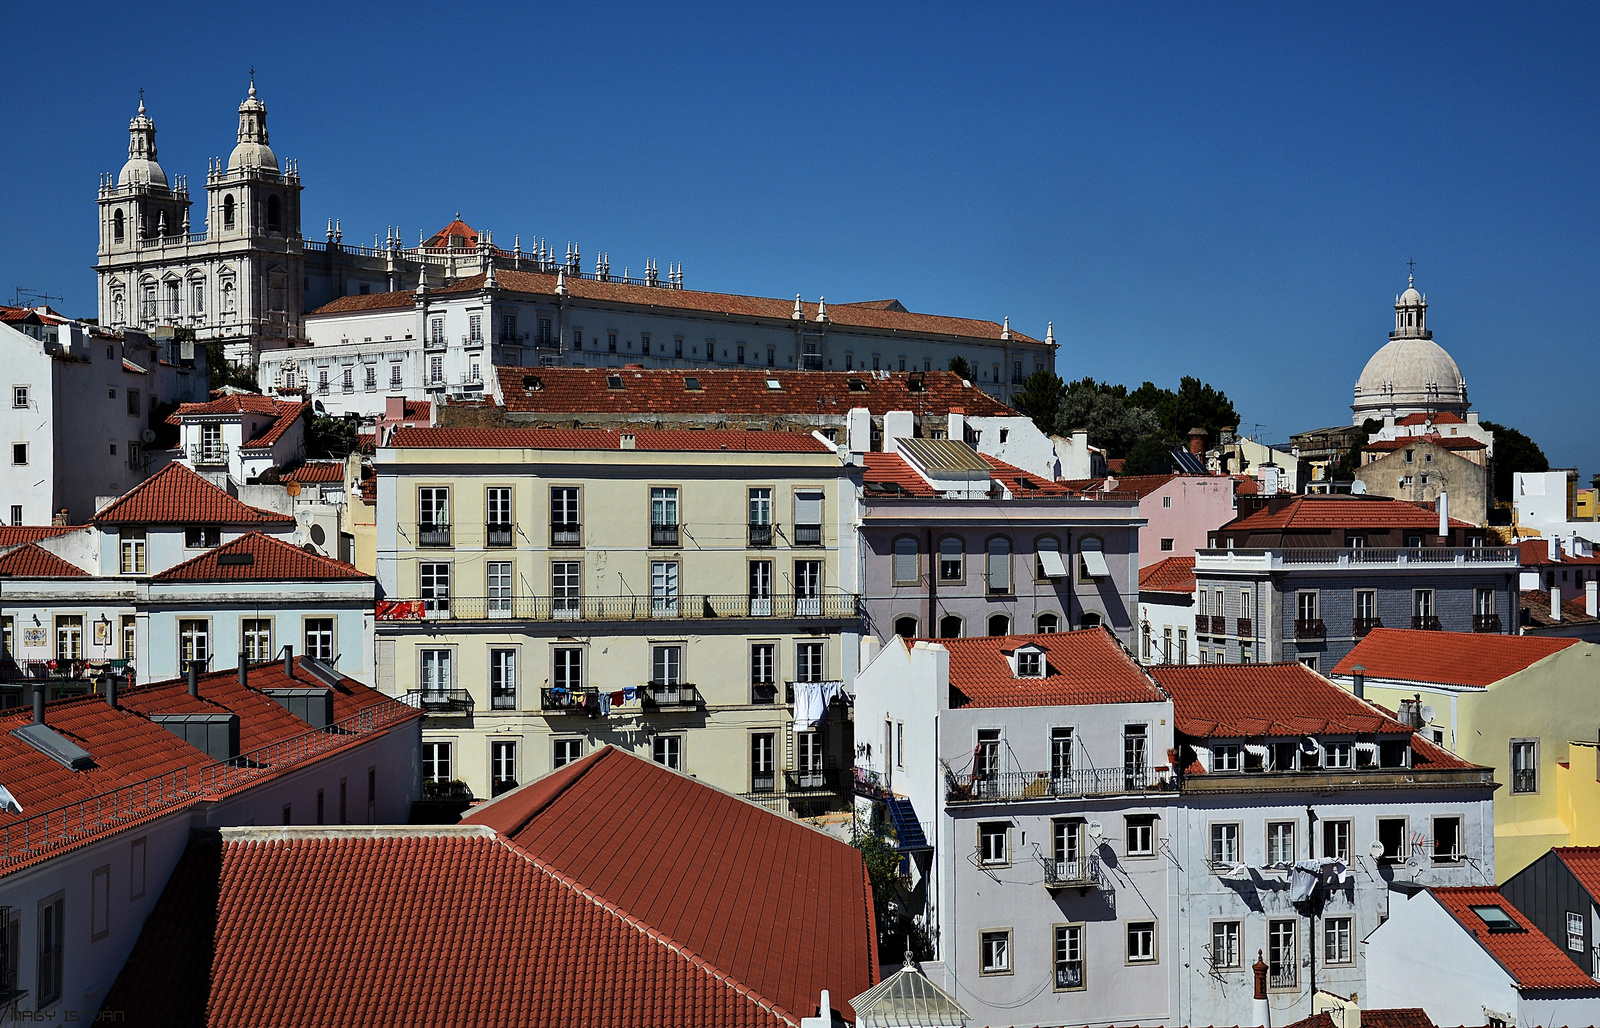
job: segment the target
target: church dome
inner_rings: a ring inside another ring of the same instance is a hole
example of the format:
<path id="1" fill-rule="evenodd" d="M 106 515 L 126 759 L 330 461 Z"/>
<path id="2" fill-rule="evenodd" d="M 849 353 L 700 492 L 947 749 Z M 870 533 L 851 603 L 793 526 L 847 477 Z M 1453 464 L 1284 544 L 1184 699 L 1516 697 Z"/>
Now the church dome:
<path id="1" fill-rule="evenodd" d="M 1430 339 L 1411 337 L 1391 340 L 1369 359 L 1355 386 L 1353 406 L 1354 424 L 1360 425 L 1367 418 L 1381 419 L 1387 415 L 1402 417 L 1409 413 L 1443 411 L 1465 414 L 1468 404 L 1466 384 L 1458 366 L 1445 349 Z"/>
<path id="2" fill-rule="evenodd" d="M 1423 304 L 1424 300 L 1422 294 L 1415 289 L 1414 285 L 1408 285 L 1407 289 L 1400 297 L 1398 303 L 1403 306 L 1419 306 Z"/>
<path id="3" fill-rule="evenodd" d="M 266 143 L 240 142 L 231 152 L 228 163 L 228 171 L 233 172 L 245 167 L 253 167 L 275 172 L 279 171 L 278 161 L 273 150 Z"/>
<path id="4" fill-rule="evenodd" d="M 169 185 L 167 177 L 156 159 L 155 128 L 153 121 L 147 115 L 142 97 L 137 114 L 130 122 L 130 135 L 129 158 L 118 175 L 118 186 L 123 187 L 139 185 L 166 189 Z"/>
<path id="5" fill-rule="evenodd" d="M 237 145 L 230 154 L 227 171 L 234 172 L 246 168 L 262 169 L 275 174 L 279 172 L 279 165 L 275 154 L 269 145 L 266 123 L 267 110 L 264 102 L 258 99 L 252 75 L 248 98 L 239 106 L 240 121 Z"/>

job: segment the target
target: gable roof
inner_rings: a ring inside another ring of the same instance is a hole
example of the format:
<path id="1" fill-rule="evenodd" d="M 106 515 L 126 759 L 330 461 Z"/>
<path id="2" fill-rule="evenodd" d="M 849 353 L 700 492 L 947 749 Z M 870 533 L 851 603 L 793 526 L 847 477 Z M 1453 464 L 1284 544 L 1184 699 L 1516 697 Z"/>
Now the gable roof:
<path id="1" fill-rule="evenodd" d="M 27 543 L 0 557 L 0 574 L 18 578 L 72 578 L 89 577 L 88 572 L 43 549 L 34 543 Z"/>
<path id="2" fill-rule="evenodd" d="M 1466 450 L 1487 449 L 1487 445 L 1481 441 L 1471 437 L 1443 436 L 1437 433 L 1429 433 L 1384 440 L 1372 440 L 1362 448 L 1367 451 L 1390 452 L 1424 443 L 1448 450 Z"/>
<path id="3" fill-rule="evenodd" d="M 1296 497 L 1287 504 L 1263 507 L 1223 526 L 1219 531 L 1281 531 L 1354 528 L 1437 528 L 1439 517 L 1435 510 L 1407 501 L 1366 494 L 1357 495 L 1331 494 Z M 1451 528 L 1473 528 L 1468 522 L 1450 518 Z"/>
<path id="4" fill-rule="evenodd" d="M 424 249 L 473 249 L 478 246 L 479 233 L 461 219 L 459 214 L 443 228 L 427 239 L 423 244 Z M 455 242 L 453 238 L 460 238 L 462 242 Z"/>
<path id="5" fill-rule="evenodd" d="M 891 411 L 909 411 L 923 417 L 947 415 L 952 408 L 963 408 L 969 416 L 1016 416 L 1016 412 L 952 372 L 901 373 L 844 372 L 749 369 L 532 368 L 496 366 L 506 410 L 512 413 L 660 414 L 841 415 L 860 406 L 878 417 Z M 611 388 L 608 379 L 621 378 L 622 388 Z M 770 388 L 768 381 L 777 382 L 781 388 Z"/>
<path id="6" fill-rule="evenodd" d="M 1527 624 L 1530 629 L 1557 628 L 1574 624 L 1596 624 L 1600 619 L 1587 613 L 1586 599 L 1581 592 L 1574 596 L 1570 590 L 1561 601 L 1562 616 L 1559 621 L 1552 617 L 1550 592 L 1539 590 L 1525 590 L 1520 592 L 1520 605 L 1527 610 Z"/>
<path id="7" fill-rule="evenodd" d="M 297 581 L 350 579 L 373 580 L 351 565 L 297 547 L 277 537 L 253 530 L 228 543 L 211 549 L 152 577 L 153 582 L 195 581 Z M 234 563 L 242 557 L 249 557 L 249 563 Z"/>
<path id="8" fill-rule="evenodd" d="M 280 474 L 280 481 L 287 482 L 291 481 L 304 483 L 315 482 L 344 482 L 345 462 L 338 460 L 318 460 L 316 461 L 307 461 L 295 468 Z"/>
<path id="9" fill-rule="evenodd" d="M 1152 667 L 1151 675 L 1173 698 L 1176 730 L 1195 738 L 1233 738 L 1294 737 L 1327 733 L 1363 735 L 1380 733 L 1411 734 L 1412 730 L 1377 707 L 1359 699 L 1298 663 L 1268 664 L 1210 664 Z"/>
<path id="10" fill-rule="evenodd" d="M 795 1020 L 816 1008 L 818 983 L 828 983 L 836 1002 L 867 990 L 876 980 L 876 948 L 872 898 L 860 852 L 822 832 L 607 745 L 583 759 L 473 810 L 461 823 L 488 826 L 509 838 L 542 866 L 714 966 L 763 1004 Z M 671 874 L 671 888 L 662 888 L 661 873 Z"/>
<path id="11" fill-rule="evenodd" d="M 1424 1009 L 1415 1008 L 1364 1008 L 1360 1010 L 1360 1021 L 1363 1028 L 1436 1028 Z M 1321 1012 L 1290 1023 L 1286 1028 L 1340 1028 L 1328 1012 Z"/>
<path id="12" fill-rule="evenodd" d="M 1562 862 L 1590 895 L 1600 900 L 1600 846 L 1575 846 L 1573 847 L 1555 847 L 1551 850 Z"/>
<path id="13" fill-rule="evenodd" d="M 204 524 L 227 525 L 265 524 L 293 524 L 293 516 L 270 512 L 249 506 L 205 479 L 181 463 L 173 462 L 102 509 L 91 520 L 97 524 Z"/>
<path id="14" fill-rule="evenodd" d="M 1071 492 L 1083 493 L 1129 494 L 1140 499 L 1181 477 L 1212 477 L 1208 476 L 1186 476 L 1175 474 L 1156 474 L 1152 475 L 1118 476 L 1110 475 L 1087 479 L 1063 480 L 1060 484 Z"/>
<path id="15" fill-rule="evenodd" d="M 1583 565 L 1587 566 L 1600 565 L 1600 553 L 1592 553 L 1588 556 L 1576 556 L 1564 547 L 1558 547 L 1559 557 L 1554 561 L 1549 558 L 1549 543 L 1547 538 L 1522 539 L 1517 543 L 1522 567 L 1552 567 L 1558 565 Z"/>
<path id="16" fill-rule="evenodd" d="M 1123 703 L 1157 703 L 1165 699 L 1156 685 L 1104 628 L 1090 628 L 1058 633 L 930 640 L 926 642 L 944 647 L 949 652 L 949 679 L 951 707 L 1020 707 Z M 1037 646 L 1045 651 L 1045 675 L 1040 678 L 1017 678 L 1007 657 L 1023 646 Z"/>
<path id="17" fill-rule="evenodd" d="M 761 452 L 835 453 L 834 448 L 808 434 L 787 432 L 727 430 L 644 430 L 632 433 L 590 429 L 514 428 L 435 428 L 403 427 L 396 430 L 386 445 L 401 448 L 495 448 L 545 450 L 622 450 L 622 435 L 631 435 L 634 440 L 633 450 L 663 452 Z"/>
<path id="18" fill-rule="evenodd" d="M 82 531 L 85 526 L 6 526 L 0 526 L 0 546 L 11 546 L 78 531 Z"/>
<path id="19" fill-rule="evenodd" d="M 1381 628 L 1372 630 L 1333 668 L 1332 675 L 1351 676 L 1356 665 L 1364 666 L 1367 678 L 1485 688 L 1579 642 L 1575 639 L 1488 633 L 1465 633 Z"/>
<path id="20" fill-rule="evenodd" d="M 1164 559 L 1139 570 L 1139 588 L 1141 592 L 1159 592 L 1191 595 L 1195 592 L 1196 582 L 1194 572 L 1195 556 L 1177 556 Z"/>
<path id="21" fill-rule="evenodd" d="M 1535 990 L 1556 989 L 1600 990 L 1600 983 L 1584 972 L 1505 897 L 1492 886 L 1431 888 L 1427 891 L 1508 974 L 1519 988 Z M 1490 931 L 1481 918 L 1471 910 L 1475 905 L 1500 907 L 1517 924 L 1517 931 Z"/>
<path id="22" fill-rule="evenodd" d="M 1425 413 L 1421 412 L 1409 414 L 1396 420 L 1395 425 L 1408 426 L 1419 425 L 1431 423 L 1436 424 L 1467 424 L 1466 420 L 1459 415 L 1448 411 L 1435 411 L 1437 412 Z"/>

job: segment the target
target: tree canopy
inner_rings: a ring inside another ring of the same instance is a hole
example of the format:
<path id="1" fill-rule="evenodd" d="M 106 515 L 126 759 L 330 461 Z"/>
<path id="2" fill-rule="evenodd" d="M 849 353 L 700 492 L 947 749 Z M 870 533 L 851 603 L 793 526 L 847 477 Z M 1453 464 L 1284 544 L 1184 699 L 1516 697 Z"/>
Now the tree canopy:
<path id="1" fill-rule="evenodd" d="M 1148 380 L 1132 391 L 1127 386 L 1087 377 L 1068 383 L 1052 372 L 1040 371 L 1030 375 L 1012 401 L 1012 407 L 1031 418 L 1046 434 L 1069 435 L 1080 428 L 1088 431 L 1089 443 L 1128 460 L 1126 473 L 1163 473 L 1171 468 L 1170 450 L 1186 446 L 1189 430 L 1199 427 L 1215 442 L 1221 429 L 1237 427 L 1239 418 L 1234 406 L 1223 392 L 1193 376 L 1183 376 L 1176 390 L 1159 387 Z"/>
<path id="2" fill-rule="evenodd" d="M 950 359 L 948 370 L 956 373 L 969 382 L 976 381 L 977 375 L 975 370 L 965 357 L 958 355 Z"/>
<path id="3" fill-rule="evenodd" d="M 1496 500 L 1512 502 L 1513 475 L 1518 472 L 1530 473 L 1550 471 L 1549 460 L 1535 441 L 1517 429 L 1483 420 L 1481 427 L 1494 433 L 1494 492 Z"/>

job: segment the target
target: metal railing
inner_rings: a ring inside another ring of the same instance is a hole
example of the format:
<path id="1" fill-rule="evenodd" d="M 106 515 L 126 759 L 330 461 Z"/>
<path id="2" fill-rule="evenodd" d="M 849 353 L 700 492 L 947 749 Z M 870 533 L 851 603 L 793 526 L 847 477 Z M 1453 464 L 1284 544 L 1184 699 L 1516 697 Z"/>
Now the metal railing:
<path id="1" fill-rule="evenodd" d="M 117 828 L 130 821 L 232 790 L 382 730 L 399 721 L 414 716 L 414 709 L 395 699 L 386 698 L 354 715 L 321 729 L 315 729 L 232 758 L 195 768 L 183 768 L 16 820 L 0 829 L 0 864 L 32 860 L 59 849 L 75 845 L 100 832 Z"/>
<path id="2" fill-rule="evenodd" d="M 505 547 L 513 545 L 513 526 L 509 524 L 485 524 L 485 538 L 487 546 Z"/>
<path id="3" fill-rule="evenodd" d="M 550 527 L 550 546 L 555 547 L 577 547 L 582 545 L 581 525 L 577 523 L 552 523 Z"/>
<path id="4" fill-rule="evenodd" d="M 190 461 L 197 466 L 223 466 L 229 463 L 229 447 L 225 444 L 208 445 L 200 444 L 190 444 Z"/>
<path id="5" fill-rule="evenodd" d="M 1413 630 L 1441 631 L 1441 622 L 1438 616 L 1431 615 L 1412 615 L 1411 626 Z"/>
<path id="6" fill-rule="evenodd" d="M 1236 635 L 1242 638 L 1253 638 L 1253 622 L 1251 618 L 1245 617 L 1236 618 Z"/>
<path id="7" fill-rule="evenodd" d="M 473 698 L 467 689 L 425 689 L 408 691 L 400 700 L 407 705 L 431 713 L 459 713 L 472 711 L 475 705 Z"/>
<path id="8" fill-rule="evenodd" d="M 594 691 L 574 690 L 557 687 L 540 689 L 541 709 L 547 712 L 564 712 L 589 716 L 599 716 L 598 693 Z"/>
<path id="9" fill-rule="evenodd" d="M 1087 887 L 1099 884 L 1101 880 L 1099 857 L 1091 854 L 1074 860 L 1055 860 L 1043 857 L 1040 858 L 1044 866 L 1044 883 L 1047 888 L 1080 887 Z"/>
<path id="10" fill-rule="evenodd" d="M 782 773 L 787 794 L 815 792 L 841 793 L 844 787 L 842 776 L 839 768 L 810 768 L 812 769 L 787 770 Z"/>
<path id="11" fill-rule="evenodd" d="M 442 336 L 437 336 L 429 335 L 424 337 L 424 347 L 425 351 L 443 350 L 447 348 L 447 340 Z"/>
<path id="12" fill-rule="evenodd" d="M 768 547 L 773 546 L 774 526 L 770 524 L 758 524 L 752 523 L 748 525 L 749 540 L 748 545 L 752 547 Z"/>
<path id="13" fill-rule="evenodd" d="M 704 707 L 704 698 L 693 684 L 677 683 L 667 684 L 651 682 L 641 687 L 641 693 L 645 704 L 654 708 L 679 707 Z"/>
<path id="14" fill-rule="evenodd" d="M 1197 616 L 1197 631 L 1201 633 L 1219 637 L 1227 635 L 1227 619 L 1224 615 Z"/>
<path id="15" fill-rule="evenodd" d="M 442 547 L 451 545 L 451 525 L 447 522 L 433 522 L 431 523 L 419 523 L 417 527 L 418 533 L 417 546 L 438 546 Z"/>
<path id="16" fill-rule="evenodd" d="M 1298 968 L 1294 963 L 1287 963 L 1269 965 L 1267 986 L 1272 989 L 1279 989 L 1296 988 L 1298 984 Z"/>
<path id="17" fill-rule="evenodd" d="M 451 619 L 456 620 L 641 621 L 654 620 L 710 620 L 722 618 L 800 618 L 847 620 L 860 617 L 860 597 L 854 594 L 829 594 L 818 596 L 778 595 L 754 598 L 742 594 L 696 595 L 669 596 L 574 596 L 455 597 L 386 601 L 385 620 Z"/>
<path id="18" fill-rule="evenodd" d="M 776 703 L 778 686 L 775 682 L 759 682 L 751 684 L 751 704 L 763 704 L 768 705 Z"/>
<path id="19" fill-rule="evenodd" d="M 794 546 L 821 546 L 823 542 L 821 525 L 807 525 L 795 524 L 794 529 Z"/>
<path id="20" fill-rule="evenodd" d="M 947 802 L 1005 802 L 1025 800 L 1169 791 L 1177 787 L 1171 772 L 1140 769 L 1107 768 L 1103 769 L 1078 769 L 1061 776 L 1047 771 L 1027 772 L 1004 772 L 962 778 L 947 772 Z"/>
<path id="21" fill-rule="evenodd" d="M 1362 637 L 1374 629 L 1382 628 L 1382 619 L 1377 617 L 1365 618 L 1357 617 L 1352 619 L 1352 634 L 1357 637 Z"/>
<path id="22" fill-rule="evenodd" d="M 1473 631 L 1483 633 L 1499 633 L 1501 629 L 1501 622 L 1498 614 L 1474 614 L 1473 619 Z"/>
<path id="23" fill-rule="evenodd" d="M 1319 641 L 1325 639 L 1326 635 L 1325 625 L 1323 619 L 1296 619 L 1294 626 L 1294 638 L 1298 641 Z"/>
<path id="24" fill-rule="evenodd" d="M 1515 794 L 1529 794 L 1537 792 L 1537 769 L 1513 769 L 1512 776 L 1511 791 Z"/>
<path id="25" fill-rule="evenodd" d="M 1499 546 L 1436 547 L 1287 547 L 1279 549 L 1249 548 L 1202 548 L 1197 551 L 1197 566 L 1203 568 L 1233 561 L 1252 562 L 1264 561 L 1273 566 L 1295 565 L 1358 566 L 1423 564 L 1505 564 L 1520 565 L 1520 553 L 1515 547 Z"/>
<path id="26" fill-rule="evenodd" d="M 680 524 L 663 525 L 653 524 L 650 527 L 650 546 L 655 547 L 678 547 L 680 538 Z"/>

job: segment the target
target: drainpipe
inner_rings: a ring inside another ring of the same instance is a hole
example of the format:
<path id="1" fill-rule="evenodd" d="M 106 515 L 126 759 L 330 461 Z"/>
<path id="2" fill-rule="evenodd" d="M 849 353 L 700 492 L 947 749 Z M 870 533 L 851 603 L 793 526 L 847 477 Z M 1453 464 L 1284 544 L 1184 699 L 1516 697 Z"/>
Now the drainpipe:
<path id="1" fill-rule="evenodd" d="M 284 672 L 286 677 L 293 678 L 293 649 L 292 645 L 286 645 L 283 647 L 284 663 Z"/>
<path id="2" fill-rule="evenodd" d="M 240 652 L 238 659 L 238 680 L 241 687 L 248 687 L 248 658 L 246 652 Z"/>
<path id="3" fill-rule="evenodd" d="M 1308 942 L 1309 969 L 1308 974 L 1309 995 L 1314 998 L 1316 991 L 1316 968 L 1315 961 L 1316 939 L 1316 921 L 1315 906 L 1311 907 L 1312 912 L 1308 916 L 1310 927 Z M 1308 824 L 1308 855 L 1315 849 L 1315 827 L 1317 817 L 1312 806 L 1308 804 L 1306 808 Z"/>
<path id="4" fill-rule="evenodd" d="M 931 527 L 926 529 L 927 549 L 929 556 L 927 594 L 927 610 L 925 624 L 925 638 L 939 638 L 936 624 L 938 563 L 940 556 L 935 547 L 935 539 Z"/>

